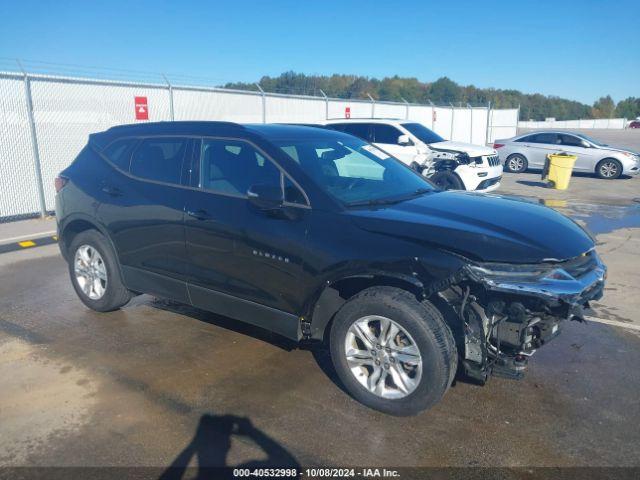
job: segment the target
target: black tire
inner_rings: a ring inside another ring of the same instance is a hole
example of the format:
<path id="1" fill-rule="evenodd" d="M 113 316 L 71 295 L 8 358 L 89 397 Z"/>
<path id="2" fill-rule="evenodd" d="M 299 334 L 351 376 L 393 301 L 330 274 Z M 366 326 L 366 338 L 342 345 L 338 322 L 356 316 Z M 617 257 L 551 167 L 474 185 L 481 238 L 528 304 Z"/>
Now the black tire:
<path id="1" fill-rule="evenodd" d="M 604 179 L 611 180 L 619 178 L 622 174 L 623 168 L 622 164 L 618 160 L 611 158 L 607 158 L 600 161 L 596 166 L 595 173 L 598 178 Z"/>
<path id="2" fill-rule="evenodd" d="M 465 186 L 457 175 L 453 171 L 449 170 L 443 170 L 436 173 L 428 178 L 437 186 L 443 190 L 465 190 Z"/>
<path id="3" fill-rule="evenodd" d="M 330 346 L 332 362 L 339 377 L 348 392 L 358 401 L 369 407 L 392 415 L 401 416 L 414 415 L 436 404 L 443 396 L 453 381 L 457 368 L 457 352 L 454 338 L 442 315 L 433 304 L 427 301 L 419 302 L 414 295 L 402 289 L 391 287 L 372 287 L 361 292 L 346 302 L 336 315 L 330 333 Z M 378 315 L 391 319 L 411 336 L 422 357 L 422 374 L 413 391 L 401 398 L 389 399 L 376 395 L 359 382 L 351 371 L 346 358 L 345 343 L 350 327 L 355 321 L 369 315 Z"/>
<path id="4" fill-rule="evenodd" d="M 504 170 L 510 173 L 520 173 L 525 172 L 528 168 L 528 160 L 523 155 L 519 154 L 513 154 L 506 158 L 504 165 Z"/>
<path id="5" fill-rule="evenodd" d="M 114 253 L 108 241 L 102 234 L 95 230 L 87 230 L 81 232 L 73 238 L 69 246 L 68 267 L 72 284 L 79 298 L 90 309 L 100 312 L 107 312 L 119 309 L 131 300 L 133 294 L 123 285 L 120 269 Z M 97 299 L 90 298 L 83 290 L 78 281 L 75 270 L 76 251 L 82 246 L 89 246 L 98 252 L 103 261 L 106 272 L 106 287 L 102 296 Z"/>

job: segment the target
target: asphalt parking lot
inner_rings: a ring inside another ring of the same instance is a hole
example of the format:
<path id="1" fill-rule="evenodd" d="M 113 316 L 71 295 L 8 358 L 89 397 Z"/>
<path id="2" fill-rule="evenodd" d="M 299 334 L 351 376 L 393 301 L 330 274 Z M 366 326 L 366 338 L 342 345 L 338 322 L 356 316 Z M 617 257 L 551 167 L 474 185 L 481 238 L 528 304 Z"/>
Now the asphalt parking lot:
<path id="1" fill-rule="evenodd" d="M 640 177 L 605 182 L 586 175 L 575 177 L 568 192 L 545 189 L 536 173 L 506 176 L 498 194 L 518 195 L 546 204 L 581 221 L 597 236 L 599 250 L 610 271 L 605 297 L 595 305 L 588 324 L 567 322 L 564 333 L 534 356 L 525 380 L 517 381 L 494 378 L 483 388 L 460 378 L 437 407 L 414 418 L 395 418 L 367 409 L 342 391 L 322 350 L 298 349 L 273 334 L 185 306 L 141 295 L 120 311 L 102 315 L 88 310 L 76 297 L 56 245 L 0 254 L 0 466 L 151 466 L 156 467 L 255 464 L 263 465 L 406 466 L 616 466 L 640 466 L 640 369 L 640 300 L 637 294 L 640 272 Z M 626 142 L 640 141 L 640 134 L 630 138 L 627 131 Z"/>

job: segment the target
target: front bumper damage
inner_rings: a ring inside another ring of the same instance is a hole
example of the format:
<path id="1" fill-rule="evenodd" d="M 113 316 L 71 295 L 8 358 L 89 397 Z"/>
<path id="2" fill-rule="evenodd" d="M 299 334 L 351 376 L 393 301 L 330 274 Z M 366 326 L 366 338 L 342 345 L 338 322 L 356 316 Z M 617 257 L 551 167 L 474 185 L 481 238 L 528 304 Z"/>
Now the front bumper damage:
<path id="1" fill-rule="evenodd" d="M 602 298 L 607 269 L 593 250 L 567 262 L 558 262 L 554 272 L 562 272 L 549 278 L 541 278 L 534 282 L 507 280 L 480 276 L 468 268 L 464 270 L 463 280 L 440 294 L 456 311 L 460 320 L 464 341 L 464 354 L 463 363 L 467 375 L 481 382 L 485 382 L 490 374 L 519 379 L 523 376 L 529 358 L 539 348 L 560 334 L 563 320 L 583 320 L 590 301 Z"/>

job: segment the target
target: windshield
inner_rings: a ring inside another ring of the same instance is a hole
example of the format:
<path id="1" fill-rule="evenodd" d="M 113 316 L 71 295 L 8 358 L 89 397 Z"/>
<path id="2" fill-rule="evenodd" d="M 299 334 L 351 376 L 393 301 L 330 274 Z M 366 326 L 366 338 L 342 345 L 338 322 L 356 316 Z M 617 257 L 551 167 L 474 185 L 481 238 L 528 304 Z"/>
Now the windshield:
<path id="1" fill-rule="evenodd" d="M 436 143 L 445 141 L 444 139 L 430 129 L 419 123 L 405 123 L 401 125 L 410 132 L 421 141 L 426 144 Z"/>
<path id="2" fill-rule="evenodd" d="M 295 161 L 327 193 L 344 204 L 349 205 L 396 202 L 434 190 L 434 186 L 425 179 L 379 149 L 357 138 L 345 139 L 341 136 L 339 140 L 325 137 L 316 139 L 292 140 L 279 140 L 273 142 Z"/>

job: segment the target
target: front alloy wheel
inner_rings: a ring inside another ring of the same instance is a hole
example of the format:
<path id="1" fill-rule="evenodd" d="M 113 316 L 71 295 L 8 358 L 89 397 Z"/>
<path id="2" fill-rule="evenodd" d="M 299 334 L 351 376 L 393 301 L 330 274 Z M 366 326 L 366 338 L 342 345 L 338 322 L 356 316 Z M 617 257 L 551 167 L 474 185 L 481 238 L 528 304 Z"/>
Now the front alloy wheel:
<path id="1" fill-rule="evenodd" d="M 422 377 L 422 358 L 419 350 L 410 334 L 397 323 L 386 317 L 374 315 L 369 315 L 355 320 L 348 330 L 345 340 L 345 355 L 352 374 L 360 384 L 379 397 L 391 399 L 403 398 L 415 390 Z"/>
<path id="2" fill-rule="evenodd" d="M 457 367 L 457 354 L 455 340 L 441 313 L 427 300 L 418 300 L 413 293 L 392 286 L 372 286 L 348 299 L 336 314 L 331 325 L 329 341 L 333 366 L 342 384 L 355 399 L 370 407 L 389 414 L 402 416 L 413 415 L 432 406 L 440 400 L 451 383 Z"/>
<path id="3" fill-rule="evenodd" d="M 613 159 L 605 159 L 599 163 L 596 171 L 597 175 L 601 178 L 608 179 L 616 179 L 621 175 L 622 171 L 622 165 L 617 160 Z"/>
<path id="4" fill-rule="evenodd" d="M 85 295 L 92 300 L 98 300 L 103 297 L 107 288 L 107 272 L 104 260 L 98 251 L 90 245 L 84 245 L 80 246 L 76 251 L 74 261 L 74 270 L 77 284 Z"/>

